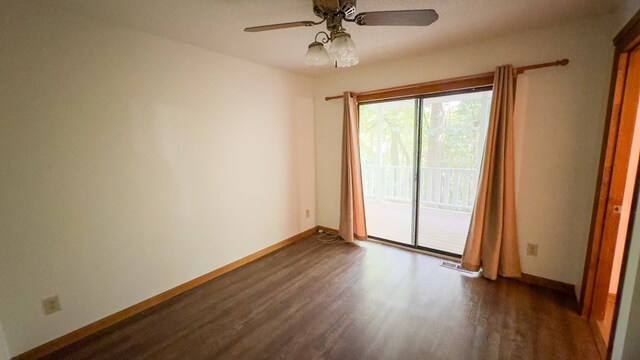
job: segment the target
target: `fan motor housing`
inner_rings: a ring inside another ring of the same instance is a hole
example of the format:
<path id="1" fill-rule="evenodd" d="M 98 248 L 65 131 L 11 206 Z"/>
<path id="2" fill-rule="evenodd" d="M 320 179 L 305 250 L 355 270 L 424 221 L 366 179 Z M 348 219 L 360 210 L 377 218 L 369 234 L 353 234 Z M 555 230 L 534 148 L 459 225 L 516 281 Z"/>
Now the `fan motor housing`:
<path id="1" fill-rule="evenodd" d="M 355 15 L 356 5 L 356 0 L 313 0 L 313 10 L 315 15 L 319 17 L 324 19 L 328 14 L 334 14 L 340 12 L 344 13 L 344 18 L 350 18 Z"/>

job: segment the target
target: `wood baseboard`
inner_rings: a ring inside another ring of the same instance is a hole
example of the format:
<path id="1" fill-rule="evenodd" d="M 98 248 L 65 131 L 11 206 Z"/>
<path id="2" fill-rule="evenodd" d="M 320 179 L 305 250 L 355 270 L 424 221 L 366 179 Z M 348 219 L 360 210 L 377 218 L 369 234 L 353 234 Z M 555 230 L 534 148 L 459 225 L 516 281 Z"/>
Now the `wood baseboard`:
<path id="1" fill-rule="evenodd" d="M 522 282 L 539 286 L 562 292 L 570 295 L 575 298 L 576 296 L 575 289 L 575 285 L 562 282 L 532 275 L 524 273 L 523 272 L 521 278 L 512 278 Z"/>
<path id="2" fill-rule="evenodd" d="M 148 309 L 196 287 L 205 283 L 255 260 L 278 250 L 286 246 L 316 233 L 320 227 L 316 226 L 311 228 L 240 259 L 157 295 L 97 321 L 83 327 L 14 357 L 11 359 L 16 360 L 39 359 L 75 342 Z"/>

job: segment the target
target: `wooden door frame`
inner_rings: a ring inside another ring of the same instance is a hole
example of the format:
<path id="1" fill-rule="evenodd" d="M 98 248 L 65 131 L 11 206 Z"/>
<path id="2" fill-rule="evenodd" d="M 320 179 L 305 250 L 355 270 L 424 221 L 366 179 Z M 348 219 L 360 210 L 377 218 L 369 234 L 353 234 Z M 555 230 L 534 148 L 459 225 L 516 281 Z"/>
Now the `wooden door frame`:
<path id="1" fill-rule="evenodd" d="M 623 105 L 623 99 L 628 72 L 629 58 L 632 51 L 640 45 L 640 12 L 639 10 L 614 39 L 615 51 L 610 92 L 602 146 L 601 157 L 589 239 L 583 275 L 583 279 L 579 304 L 581 316 L 590 317 L 596 285 L 598 270 L 603 248 L 611 248 L 611 241 L 615 243 L 615 239 L 603 239 L 605 220 L 607 209 L 611 204 L 608 203 L 615 156 Z M 609 355 L 613 338 L 619 303 L 619 298 L 616 302 L 616 308 L 609 341 Z M 623 265 L 626 261 L 627 246 L 624 253 Z M 623 282 L 621 273 L 620 288 Z"/>

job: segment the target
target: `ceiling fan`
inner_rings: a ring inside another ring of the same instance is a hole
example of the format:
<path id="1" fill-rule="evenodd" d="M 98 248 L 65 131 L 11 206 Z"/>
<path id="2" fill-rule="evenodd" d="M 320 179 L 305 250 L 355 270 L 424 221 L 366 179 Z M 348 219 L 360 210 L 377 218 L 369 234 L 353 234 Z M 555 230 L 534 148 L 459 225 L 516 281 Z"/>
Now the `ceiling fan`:
<path id="1" fill-rule="evenodd" d="M 412 10 L 379 11 L 356 13 L 356 0 L 313 0 L 313 13 L 322 20 L 318 21 L 300 21 L 266 25 L 245 28 L 244 32 L 258 32 L 297 27 L 308 27 L 322 24 L 326 22 L 326 27 L 329 33 L 322 31 L 317 33 L 314 41 L 309 46 L 304 62 L 311 65 L 323 65 L 332 61 L 336 67 L 346 67 L 358 64 L 359 60 L 356 53 L 355 44 L 341 23 L 348 22 L 363 26 L 427 26 L 438 20 L 438 14 L 433 9 Z M 328 53 L 323 44 L 331 43 Z M 322 36 L 319 42 L 318 36 Z"/>

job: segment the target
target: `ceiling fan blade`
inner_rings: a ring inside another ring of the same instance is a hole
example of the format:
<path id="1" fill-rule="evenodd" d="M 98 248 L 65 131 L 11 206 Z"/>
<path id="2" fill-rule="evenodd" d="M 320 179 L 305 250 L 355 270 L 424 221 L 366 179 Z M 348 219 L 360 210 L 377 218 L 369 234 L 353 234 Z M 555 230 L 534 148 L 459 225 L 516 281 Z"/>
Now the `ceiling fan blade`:
<path id="1" fill-rule="evenodd" d="M 364 12 L 356 15 L 353 21 L 359 25 L 368 26 L 426 26 L 431 24 L 436 21 L 439 17 L 435 10 L 429 9 L 422 10 L 408 10 L 386 11 Z"/>
<path id="2" fill-rule="evenodd" d="M 299 21 L 295 22 L 291 22 L 275 24 L 265 25 L 262 26 L 248 27 L 243 30 L 246 32 L 257 32 L 273 30 L 288 28 L 299 27 L 305 27 L 317 25 L 318 23 L 311 21 Z"/>

